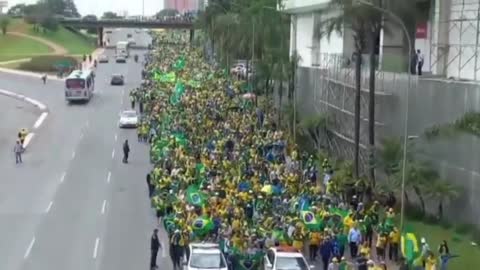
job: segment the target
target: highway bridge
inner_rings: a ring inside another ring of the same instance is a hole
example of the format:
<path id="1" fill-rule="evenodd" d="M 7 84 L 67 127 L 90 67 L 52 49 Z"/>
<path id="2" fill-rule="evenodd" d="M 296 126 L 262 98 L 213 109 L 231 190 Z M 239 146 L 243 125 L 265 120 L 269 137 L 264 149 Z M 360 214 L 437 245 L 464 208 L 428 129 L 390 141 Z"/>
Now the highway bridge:
<path id="1" fill-rule="evenodd" d="M 118 19 L 105 19 L 95 20 L 67 18 L 59 19 L 59 23 L 67 27 L 77 28 L 96 28 L 98 33 L 98 45 L 103 47 L 103 28 L 139 28 L 162 29 L 181 29 L 190 30 L 190 40 L 193 41 L 195 25 L 193 21 L 189 20 L 178 19 L 168 20 L 140 20 Z"/>

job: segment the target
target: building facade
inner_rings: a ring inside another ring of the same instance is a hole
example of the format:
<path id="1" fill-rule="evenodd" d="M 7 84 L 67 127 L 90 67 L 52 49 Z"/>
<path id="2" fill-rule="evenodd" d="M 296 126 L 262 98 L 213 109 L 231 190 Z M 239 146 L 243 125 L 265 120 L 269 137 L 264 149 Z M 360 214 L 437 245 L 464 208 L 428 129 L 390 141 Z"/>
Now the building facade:
<path id="1" fill-rule="evenodd" d="M 428 75 L 439 77 L 479 81 L 480 77 L 480 0 L 418 0 L 418 4 L 421 8 L 426 10 L 426 17 L 417 21 L 415 36 L 411 37 L 416 50 L 420 50 L 424 58 L 423 71 Z M 285 0 L 283 11 L 292 14 L 291 51 L 295 50 L 301 59 L 300 66 L 307 67 L 313 67 L 317 65 L 321 55 L 325 53 L 338 53 L 350 57 L 353 52 L 351 33 L 345 30 L 341 36 L 335 33 L 329 38 L 317 36 L 321 22 L 335 14 L 331 11 L 325 11 L 330 0 Z M 408 61 L 408 54 L 405 50 L 406 39 L 400 27 L 387 21 L 389 27 L 395 35 L 385 35 L 381 33 L 379 44 L 379 66 L 387 70 L 399 72 L 404 71 Z"/>
<path id="2" fill-rule="evenodd" d="M 480 81 L 480 57 L 479 52 L 480 28 L 480 0 L 418 0 L 427 11 L 424 21 L 418 22 L 414 40 L 416 49 L 421 49 L 425 59 L 424 70 L 430 73 L 423 77 L 407 75 L 408 54 L 405 50 L 405 38 L 400 28 L 389 27 L 395 35 L 381 35 L 379 43 L 379 65 L 375 80 L 375 143 L 380 146 L 384 138 L 404 136 L 405 115 L 407 119 L 407 135 L 417 139 L 411 142 L 421 149 L 415 153 L 418 159 L 429 162 L 436 169 L 442 179 L 450 181 L 461 190 L 461 196 L 445 205 L 445 213 L 448 218 L 479 225 L 480 221 L 479 197 L 480 187 L 480 138 L 470 134 L 462 134 L 458 137 L 435 141 L 430 141 L 422 135 L 432 126 L 455 122 L 467 112 L 480 110 L 480 83 L 471 81 Z M 290 53 L 296 52 L 299 57 L 299 66 L 296 73 L 295 94 L 299 120 L 318 114 L 325 114 L 332 120 L 328 127 L 331 133 L 323 138 L 322 145 L 337 157 L 353 160 L 354 151 L 355 77 L 353 66 L 345 59 L 351 59 L 353 51 L 352 33 L 343 30 L 341 35 L 334 33 L 330 39 L 316 35 L 318 26 L 322 21 L 336 14 L 326 10 L 329 0 L 288 0 L 284 3 L 283 10 L 291 15 L 291 26 Z M 360 160 L 364 170 L 369 167 L 368 157 L 372 150 L 368 148 L 369 71 L 366 67 L 361 71 L 360 126 Z M 427 210 L 436 214 L 437 204 L 429 200 Z M 403 59 L 398 71 L 391 71 L 392 63 Z M 468 80 L 449 81 L 450 77 Z"/>
<path id="3" fill-rule="evenodd" d="M 196 11 L 200 9 L 202 5 L 203 0 L 164 0 L 164 9 L 174 9 L 180 12 L 179 13 Z"/>

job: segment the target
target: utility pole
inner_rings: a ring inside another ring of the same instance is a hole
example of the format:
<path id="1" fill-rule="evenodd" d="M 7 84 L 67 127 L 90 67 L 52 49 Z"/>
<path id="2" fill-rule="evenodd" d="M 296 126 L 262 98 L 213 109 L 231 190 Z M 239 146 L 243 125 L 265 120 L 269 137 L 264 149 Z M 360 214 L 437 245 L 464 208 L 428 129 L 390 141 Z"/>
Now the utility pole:
<path id="1" fill-rule="evenodd" d="M 142 22 L 144 19 L 144 12 L 145 8 L 144 10 L 144 4 L 145 0 L 142 0 Z"/>

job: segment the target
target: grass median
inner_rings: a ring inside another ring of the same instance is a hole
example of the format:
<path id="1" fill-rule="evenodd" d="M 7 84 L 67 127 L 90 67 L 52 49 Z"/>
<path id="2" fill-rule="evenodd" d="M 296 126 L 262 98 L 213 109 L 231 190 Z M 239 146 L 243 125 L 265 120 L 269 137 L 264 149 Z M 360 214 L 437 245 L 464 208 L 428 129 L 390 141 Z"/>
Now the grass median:
<path id="1" fill-rule="evenodd" d="M 53 50 L 48 46 L 32 39 L 6 34 L 8 35 L 0 35 L 0 62 L 7 61 L 16 59 L 29 58 L 33 55 L 43 54 L 47 54 L 52 52 Z"/>

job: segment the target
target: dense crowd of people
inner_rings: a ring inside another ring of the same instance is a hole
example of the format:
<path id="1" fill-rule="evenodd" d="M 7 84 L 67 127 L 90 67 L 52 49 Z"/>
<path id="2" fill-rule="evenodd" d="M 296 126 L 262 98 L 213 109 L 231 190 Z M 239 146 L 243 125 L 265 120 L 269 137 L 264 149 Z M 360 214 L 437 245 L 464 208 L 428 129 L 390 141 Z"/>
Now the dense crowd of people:
<path id="1" fill-rule="evenodd" d="M 267 113 L 257 104 L 255 95 L 247 92 L 246 82 L 232 78 L 224 71 L 214 69 L 203 61 L 201 52 L 187 45 L 186 36 L 162 33 L 156 39 L 160 45 L 147 58 L 142 76 L 145 83 L 131 93 L 132 102 L 142 103 L 143 119 L 139 129 L 139 139 L 151 143 L 151 158 L 154 168 L 147 176 L 150 196 L 159 221 L 168 233 L 170 240 L 170 253 L 175 269 L 179 268 L 182 256 L 189 256 L 187 247 L 190 242 L 203 241 L 218 243 L 228 261 L 229 269 L 260 269 L 265 251 L 272 247 L 289 246 L 303 253 L 310 262 L 320 261 L 324 270 L 349 269 L 406 269 L 410 265 L 432 270 L 447 264 L 438 260 L 424 240 L 418 247 L 414 237 L 403 237 L 396 225 L 395 213 L 392 207 L 373 201 L 366 206 L 354 191 L 346 196 L 337 192 L 336 185 L 337 177 L 327 158 L 321 164 L 313 157 L 302 153 L 288 135 L 279 129 L 271 112 Z M 183 40 L 185 45 L 165 40 L 173 38 Z M 449 255 L 447 243 L 439 255 Z M 287 269 L 305 269 L 297 266 L 288 266 Z"/>

